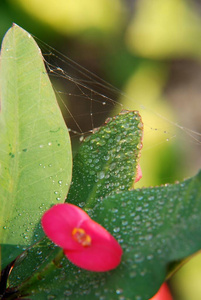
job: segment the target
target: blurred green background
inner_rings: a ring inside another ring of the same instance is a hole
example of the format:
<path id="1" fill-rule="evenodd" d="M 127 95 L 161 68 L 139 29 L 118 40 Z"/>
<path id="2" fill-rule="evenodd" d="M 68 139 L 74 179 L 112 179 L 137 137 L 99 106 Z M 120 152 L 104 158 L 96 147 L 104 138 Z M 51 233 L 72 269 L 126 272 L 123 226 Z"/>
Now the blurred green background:
<path id="1" fill-rule="evenodd" d="M 66 55 L 124 92 L 122 93 L 114 93 L 114 100 L 122 103 L 124 109 L 139 109 L 144 123 L 144 133 L 143 148 L 140 161 L 143 177 L 136 187 L 157 185 L 182 179 L 194 175 L 198 170 L 201 164 L 201 40 L 201 1 L 171 0 L 46 0 L 0 0 L 0 40 L 13 22 L 14 22 L 38 38 Z M 201 290 L 200 286 L 201 274 L 201 256 L 197 255 L 178 272 L 171 280 L 171 286 L 177 300 L 196 300 L 201 299 Z M 82 98 L 80 102 L 74 101 L 74 107 L 70 107 L 73 115 L 78 110 L 89 110 L 88 106 L 84 108 Z M 93 124 L 86 125 L 85 116 L 83 121 L 79 121 L 84 131 L 88 130 Z M 94 102 L 92 111 L 96 111 L 97 119 L 100 114 Z M 57 83 L 57 87 L 62 87 L 63 83 Z M 60 67 L 65 69 L 65 64 Z M 107 114 L 102 114 L 104 119 Z"/>

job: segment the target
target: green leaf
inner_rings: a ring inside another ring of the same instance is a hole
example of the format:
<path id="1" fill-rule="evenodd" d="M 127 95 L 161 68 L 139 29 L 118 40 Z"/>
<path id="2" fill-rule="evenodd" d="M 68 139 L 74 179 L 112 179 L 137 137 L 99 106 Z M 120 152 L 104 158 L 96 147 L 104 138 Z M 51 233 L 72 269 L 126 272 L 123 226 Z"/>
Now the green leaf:
<path id="1" fill-rule="evenodd" d="M 124 299 L 131 300 L 136 299 L 146 300 L 152 297 L 165 279 L 169 263 L 180 260 L 192 254 L 201 248 L 201 236 L 200 232 L 201 224 L 201 171 L 198 175 L 181 183 L 152 188 L 147 188 L 119 193 L 98 201 L 96 206 L 93 210 L 93 218 L 107 228 L 119 241 L 124 251 L 121 264 L 113 271 L 102 273 L 95 273 L 82 270 L 74 266 L 65 258 L 61 262 L 60 268 L 56 267 L 42 280 L 35 281 L 31 287 L 25 282 L 27 289 L 23 290 L 23 283 L 21 290 L 24 294 L 29 293 L 31 299 L 44 299 L 51 296 L 53 300 L 58 294 L 61 299 Z"/>
<path id="2" fill-rule="evenodd" d="M 2 268 L 10 262 L 26 248 L 39 240 L 43 235 L 40 223 L 40 219 L 44 211 L 48 209 L 52 204 L 64 201 L 70 184 L 72 163 L 70 139 L 53 91 L 51 84 L 47 75 L 40 50 L 30 34 L 14 24 L 4 38 L 1 51 L 0 90 L 1 107 L 0 118 L 0 196 L 0 239 L 2 255 Z"/>
<path id="3" fill-rule="evenodd" d="M 67 201 L 83 207 L 86 202 L 88 207 L 93 207 L 93 203 L 95 199 L 99 199 L 111 194 L 132 188 L 134 186 L 134 182 L 136 175 L 136 168 L 138 163 L 140 150 L 142 146 L 142 130 L 143 126 L 140 115 L 137 111 L 122 111 L 120 114 L 112 118 L 106 120 L 105 125 L 101 127 L 84 141 L 73 161 L 73 172 L 72 185 L 69 191 Z"/>

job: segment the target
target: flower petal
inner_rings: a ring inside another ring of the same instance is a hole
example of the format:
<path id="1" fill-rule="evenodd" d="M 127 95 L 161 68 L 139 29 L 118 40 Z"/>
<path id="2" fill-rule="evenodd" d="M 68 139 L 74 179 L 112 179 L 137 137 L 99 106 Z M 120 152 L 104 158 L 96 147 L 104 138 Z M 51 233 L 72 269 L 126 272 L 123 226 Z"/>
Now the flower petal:
<path id="1" fill-rule="evenodd" d="M 140 166 L 138 163 L 137 168 L 137 174 L 135 179 L 135 183 L 139 181 L 142 177 L 142 171 Z"/>
<path id="2" fill-rule="evenodd" d="M 91 247 L 85 247 L 81 250 L 77 251 L 69 251 L 68 249 L 64 249 L 64 252 L 68 259 L 77 266 L 90 271 L 103 272 L 111 270 L 115 268 L 119 265 L 123 251 L 122 251 L 121 247 L 112 235 L 105 229 L 101 225 L 90 219 L 83 222 L 81 226 L 87 233 L 91 238 Z"/>
<path id="3" fill-rule="evenodd" d="M 167 283 L 163 283 L 158 291 L 150 300 L 173 300 L 172 296 L 168 287 Z"/>
<path id="4" fill-rule="evenodd" d="M 66 203 L 60 204 L 55 205 L 43 214 L 42 221 L 41 221 L 43 229 L 45 233 L 54 243 L 63 248 L 70 249 L 82 249 L 82 246 L 77 243 L 72 237 L 72 232 L 74 228 L 79 227 L 82 222 L 86 220 L 90 220 L 90 217 L 80 208 L 71 204 Z"/>

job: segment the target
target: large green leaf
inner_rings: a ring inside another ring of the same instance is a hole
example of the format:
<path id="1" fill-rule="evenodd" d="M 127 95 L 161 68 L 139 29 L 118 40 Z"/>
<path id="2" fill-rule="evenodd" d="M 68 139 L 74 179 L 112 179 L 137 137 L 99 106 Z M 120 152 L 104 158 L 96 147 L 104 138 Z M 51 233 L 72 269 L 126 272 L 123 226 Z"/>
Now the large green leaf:
<path id="1" fill-rule="evenodd" d="M 146 300 L 152 297 L 165 279 L 169 263 L 178 261 L 192 254 L 201 248 L 201 175 L 201 171 L 197 176 L 181 183 L 153 188 L 148 188 L 124 192 L 107 197 L 101 201 L 97 201 L 97 205 L 93 210 L 93 218 L 107 228 L 120 242 L 124 251 L 122 261 L 119 267 L 113 271 L 102 273 L 95 273 L 82 270 L 74 266 L 65 258 L 53 269 L 51 263 L 46 269 L 35 274 L 35 280 L 30 279 L 21 286 L 22 295 L 29 294 L 29 298 L 34 299 L 80 299 L 107 299 Z"/>
<path id="2" fill-rule="evenodd" d="M 120 114 L 112 118 L 107 119 L 104 126 L 100 127 L 97 131 L 86 139 L 81 146 L 73 162 L 73 173 L 72 184 L 66 201 L 82 206 L 87 203 L 87 207 L 93 207 L 93 201 L 96 199 L 100 199 L 115 192 L 127 190 L 133 187 L 136 175 L 136 168 L 138 163 L 140 150 L 142 146 L 142 130 L 143 126 L 140 115 L 137 111 L 122 111 Z"/>
<path id="3" fill-rule="evenodd" d="M 53 204 L 64 200 L 70 184 L 72 163 L 70 141 L 68 132 L 57 104 L 55 96 L 45 68 L 40 50 L 30 34 L 14 24 L 4 38 L 1 51 L 0 90 L 1 107 L 0 118 L 0 205 L 0 239 L 2 254 L 2 263 L 3 267 L 11 261 L 27 247 L 39 240 L 43 235 L 40 224 L 41 215 Z"/>

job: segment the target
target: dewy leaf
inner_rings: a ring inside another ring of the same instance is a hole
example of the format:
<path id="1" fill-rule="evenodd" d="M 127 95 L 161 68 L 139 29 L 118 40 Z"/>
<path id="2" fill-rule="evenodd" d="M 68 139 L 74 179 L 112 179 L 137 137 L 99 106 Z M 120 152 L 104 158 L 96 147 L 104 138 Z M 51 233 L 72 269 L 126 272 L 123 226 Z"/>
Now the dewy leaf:
<path id="1" fill-rule="evenodd" d="M 88 207 L 92 207 L 96 204 L 92 203 L 99 197 L 123 190 L 127 190 L 132 187 L 136 176 L 136 167 L 138 162 L 142 139 L 142 128 L 143 126 L 138 112 L 128 111 L 123 111 L 122 113 L 106 122 L 104 126 L 95 132 L 85 140 L 80 148 L 78 153 L 74 160 L 73 171 L 74 169 L 73 183 L 68 196 L 68 201 L 83 206 L 83 203 L 87 202 Z M 30 277 L 32 270 L 35 270 L 36 262 L 31 258 L 35 255 L 37 258 L 39 245 L 37 245 L 29 250 L 32 251 L 32 256 L 27 255 L 27 257 L 17 268 L 15 267 L 11 275 L 23 282 L 24 278 L 21 270 L 26 270 L 27 277 Z M 44 242 L 40 252 L 44 252 L 46 248 Z M 18 285 L 15 279 L 14 281 L 14 285 Z M 89 203 L 89 199 L 94 201 Z M 26 268 L 29 267 L 29 272 Z"/>
<path id="2" fill-rule="evenodd" d="M 49 297 L 55 298 L 59 295 L 61 299 L 103 299 L 108 300 L 112 299 L 141 300 L 146 300 L 151 298 L 157 291 L 165 279 L 167 270 L 169 263 L 180 260 L 200 250 L 201 246 L 201 171 L 197 176 L 177 184 L 170 185 L 152 188 L 147 188 L 119 193 L 106 198 L 101 201 L 97 201 L 97 204 L 93 211 L 93 219 L 98 222 L 111 232 L 120 243 L 124 251 L 122 262 L 117 269 L 109 272 L 101 273 L 88 272 L 80 269 L 72 265 L 69 261 L 64 258 L 60 264 L 60 268 L 56 268 L 50 273 L 40 280 L 32 281 L 33 285 L 29 286 L 29 280 L 21 284 L 20 291 L 21 295 L 29 295 L 29 299 L 45 299 Z M 40 270 L 38 276 L 35 273 L 35 278 L 40 278 Z"/>
<path id="3" fill-rule="evenodd" d="M 2 255 L 2 267 L 9 263 L 27 247 L 39 240 L 44 235 L 40 226 L 40 219 L 42 215 L 52 204 L 64 201 L 71 179 L 71 146 L 68 132 L 57 104 L 55 96 L 45 68 L 40 50 L 30 34 L 14 24 L 4 38 L 1 51 L 0 90 L 1 107 L 0 118 L 0 205 L 0 239 Z"/>
<path id="4" fill-rule="evenodd" d="M 100 128 L 85 140 L 79 149 L 77 154 L 74 159 L 73 168 L 73 174 L 72 185 L 69 192 L 67 201 L 77 205 L 82 205 L 83 203 L 87 203 L 89 207 L 93 207 L 93 203 L 94 199 L 102 198 L 115 192 L 127 190 L 133 187 L 136 175 L 136 170 L 139 158 L 139 153 L 142 146 L 142 130 L 143 126 L 140 115 L 137 111 L 122 111 L 120 114 L 110 119 L 106 120 L 105 125 Z"/>

